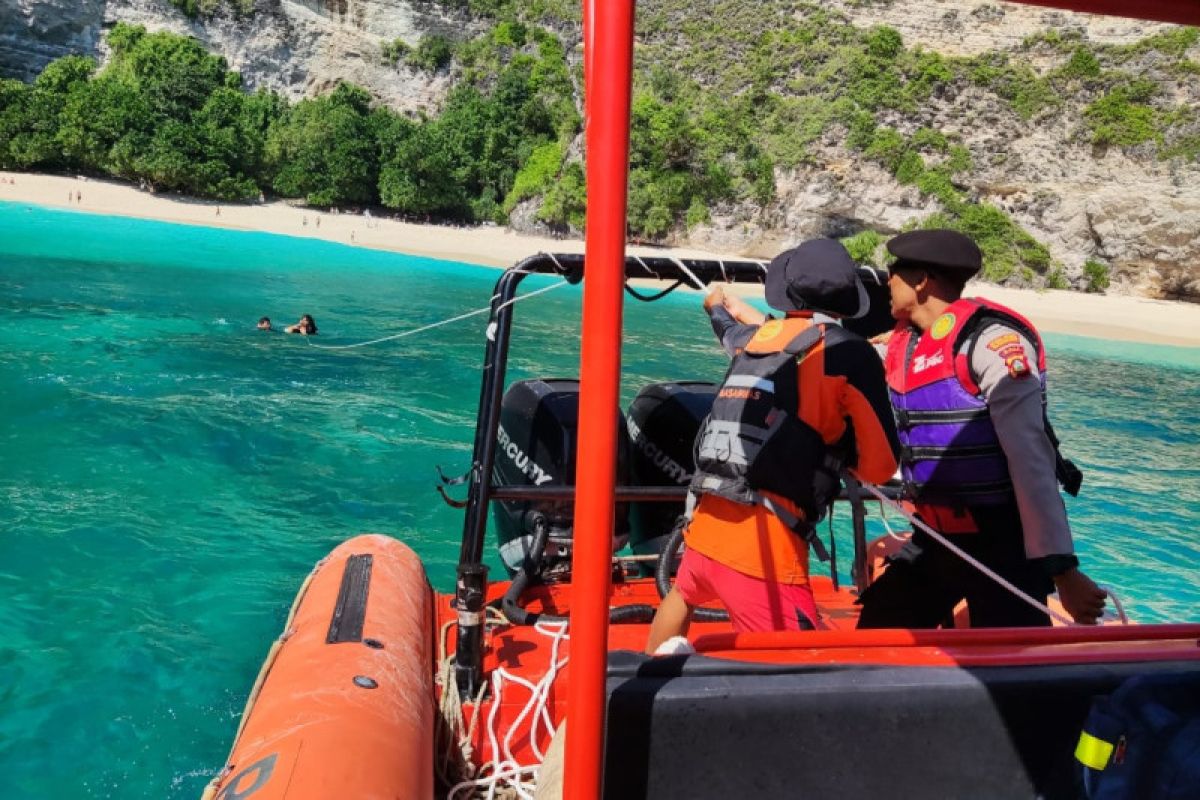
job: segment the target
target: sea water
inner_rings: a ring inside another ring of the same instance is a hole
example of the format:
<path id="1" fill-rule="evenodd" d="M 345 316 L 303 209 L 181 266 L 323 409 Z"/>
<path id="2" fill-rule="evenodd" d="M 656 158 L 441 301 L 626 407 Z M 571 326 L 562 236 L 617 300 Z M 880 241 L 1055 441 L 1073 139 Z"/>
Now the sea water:
<path id="1" fill-rule="evenodd" d="M 339 351 L 315 348 L 378 338 L 486 306 L 498 272 L 469 265 L 374 252 L 311 240 L 164 224 L 0 204 L 0 792 L 3 798 L 195 798 L 224 760 L 251 684 L 305 574 L 335 544 L 358 532 L 378 531 L 402 538 L 420 553 L 436 588 L 450 589 L 463 518 L 437 498 L 435 465 L 454 475 L 469 466 L 486 320 L 479 316 L 395 342 Z M 1144 622 L 1200 621 L 1200 418 L 1200 351 L 1050 335 L 1052 414 L 1067 453 L 1086 470 L 1084 492 L 1068 502 L 1081 558 L 1092 577 L 1117 588 L 1131 615 Z M 626 303 L 624 402 L 649 381 L 720 378 L 726 364 L 692 295 L 678 293 L 656 304 Z M 577 374 L 579 291 L 568 286 L 518 305 L 509 378 Z M 314 339 L 255 330 L 262 314 L 281 326 L 313 314 L 321 334 Z M 843 563 L 851 550 L 842 512 L 838 533 Z M 531 276 L 523 289 L 548 285 L 552 279 Z"/>

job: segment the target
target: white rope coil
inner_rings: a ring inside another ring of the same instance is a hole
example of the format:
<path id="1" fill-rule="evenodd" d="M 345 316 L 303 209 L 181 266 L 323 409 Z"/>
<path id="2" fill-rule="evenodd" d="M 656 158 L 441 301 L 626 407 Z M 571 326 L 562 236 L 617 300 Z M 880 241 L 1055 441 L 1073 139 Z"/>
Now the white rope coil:
<path id="1" fill-rule="evenodd" d="M 492 672 L 490 684 L 485 684 L 476 698 L 467 702 L 473 705 L 470 724 L 466 722 L 454 677 L 454 658 L 446 655 L 446 640 L 449 630 L 457 622 L 450 620 L 441 629 L 438 680 L 442 688 L 442 697 L 439 706 L 439 745 L 448 745 L 438 762 L 439 775 L 446 784 L 452 784 L 447 792 L 448 800 L 463 798 L 513 798 L 532 800 L 539 771 L 545 756 L 538 739 L 553 739 L 555 731 L 548 700 L 553 683 L 569 659 L 559 657 L 560 645 L 568 639 L 567 622 L 534 624 L 534 630 L 551 639 L 550 663 L 546 673 L 536 683 L 499 667 Z M 486 724 L 486 738 L 491 757 L 477 770 L 473 765 L 473 743 L 484 689 L 491 685 L 491 705 Z M 506 685 L 516 685 L 528 690 L 530 697 L 504 733 L 499 730 L 498 717 Z M 521 765 L 513 753 L 514 744 L 521 732 L 528 720 L 528 744 L 537 762 Z M 506 620 L 489 617 L 488 625 L 508 624 Z"/>

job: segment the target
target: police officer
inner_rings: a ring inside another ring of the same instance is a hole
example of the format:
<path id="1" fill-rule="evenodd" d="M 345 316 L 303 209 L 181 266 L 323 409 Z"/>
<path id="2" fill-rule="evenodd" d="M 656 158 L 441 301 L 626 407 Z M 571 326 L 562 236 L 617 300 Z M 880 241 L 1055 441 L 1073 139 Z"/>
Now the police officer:
<path id="1" fill-rule="evenodd" d="M 716 335 L 733 359 L 697 443 L 697 463 L 691 489 L 699 499 L 685 535 L 687 546 L 673 590 L 664 599 L 652 625 L 647 651 L 654 653 L 661 643 L 686 632 L 694 607 L 718 599 L 728 611 L 737 631 L 802 630 L 821 626 L 809 581 L 808 550 L 824 553 L 813 527 L 838 489 L 838 468 L 855 468 L 866 481 L 886 481 L 896 469 L 898 444 L 880 362 L 867 341 L 839 326 L 839 318 L 863 315 L 869 302 L 853 261 L 840 242 L 817 238 L 779 255 L 768 268 L 765 291 L 767 301 L 787 317 L 770 320 L 747 304 L 716 289 L 704 301 Z"/>
<path id="2" fill-rule="evenodd" d="M 964 285 L 981 269 L 982 253 L 969 237 L 949 229 L 902 233 L 886 244 L 895 261 L 888 267 L 892 314 L 898 323 L 887 342 L 885 369 L 902 445 L 901 465 L 905 491 L 923 521 L 1040 602 L 1056 587 L 1065 610 L 1079 623 L 1095 624 L 1102 615 L 1106 593 L 1079 570 L 1058 481 L 1074 493 L 1078 488 L 1078 471 L 1060 455 L 1045 413 L 1045 349 L 1035 327 L 1014 311 L 981 298 L 963 298 Z M 959 601 L 966 599 L 973 627 L 1050 625 L 1050 619 L 917 529 L 880 578 L 863 593 L 859 628 L 934 627 L 946 621 Z"/>

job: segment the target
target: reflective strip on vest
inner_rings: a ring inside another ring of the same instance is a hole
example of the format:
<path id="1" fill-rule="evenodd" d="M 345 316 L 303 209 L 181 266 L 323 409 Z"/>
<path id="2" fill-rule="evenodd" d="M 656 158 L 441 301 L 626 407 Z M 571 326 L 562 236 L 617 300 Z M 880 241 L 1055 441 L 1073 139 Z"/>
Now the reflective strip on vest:
<path id="1" fill-rule="evenodd" d="M 1114 744 L 1098 738 L 1083 730 L 1074 754 L 1076 759 L 1084 765 L 1094 770 L 1105 770 L 1114 749 Z"/>
<path id="2" fill-rule="evenodd" d="M 698 452 L 700 458 L 722 464 L 731 464 L 744 467 L 749 465 L 758 454 L 771 430 L 734 421 L 710 420 L 704 432 Z"/>
<path id="3" fill-rule="evenodd" d="M 731 375 L 724 381 L 724 387 L 750 388 L 759 389 L 773 394 L 775 390 L 775 384 L 773 380 L 749 375 Z"/>

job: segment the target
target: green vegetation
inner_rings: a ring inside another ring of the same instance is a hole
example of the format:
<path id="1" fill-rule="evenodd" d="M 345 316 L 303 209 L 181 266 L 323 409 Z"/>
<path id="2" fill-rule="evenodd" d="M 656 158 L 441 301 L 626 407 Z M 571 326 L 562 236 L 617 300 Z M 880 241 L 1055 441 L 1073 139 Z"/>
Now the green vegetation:
<path id="1" fill-rule="evenodd" d="M 1068 289 L 1070 285 L 1062 271 L 1061 267 L 1055 266 L 1045 275 L 1045 288 L 1050 289 L 1063 290 Z"/>
<path id="2" fill-rule="evenodd" d="M 382 59 L 386 64 L 396 65 L 403 61 L 407 66 L 428 72 L 436 72 L 450 65 L 454 55 L 455 43 L 450 39 L 440 35 L 423 36 L 415 49 L 403 40 L 398 38 L 390 42 L 381 43 Z"/>
<path id="3" fill-rule="evenodd" d="M 395 66 L 402 60 L 406 59 L 412 49 L 410 45 L 401 38 L 398 38 L 390 42 L 385 41 L 381 43 L 381 52 L 383 63 Z"/>
<path id="4" fill-rule="evenodd" d="M 428 72 L 435 72 L 444 68 L 450 63 L 454 53 L 454 44 L 449 38 L 436 34 L 422 37 L 417 47 L 406 55 L 406 63 L 415 68 L 424 70 Z"/>
<path id="5" fill-rule="evenodd" d="M 1049 32 L 1030 37 L 1017 50 L 955 59 L 906 45 L 897 31 L 884 25 L 860 29 L 823 6 L 789 0 L 747 5 L 737 0 L 659 0 L 640 17 L 630 138 L 629 234 L 657 241 L 709 220 L 712 213 L 747 215 L 774 208 L 777 176 L 853 156 L 876 162 L 901 184 L 911 186 L 939 210 L 917 225 L 954 227 L 975 237 L 986 254 L 986 278 L 1066 284 L 1046 249 L 1002 211 L 972 193 L 973 155 L 959 138 L 928 126 L 954 104 L 989 93 L 1030 124 L 1057 125 L 1082 141 L 1175 159 L 1200 160 L 1200 112 L 1186 104 L 1174 106 L 1165 85 L 1200 75 L 1200 65 L 1188 59 L 1200 32 L 1182 27 L 1123 47 L 1093 45 L 1074 32 Z M 376 105 L 362 89 L 348 85 L 292 105 L 270 92 L 246 93 L 238 75 L 194 40 L 120 24 L 108 34 L 114 57 L 102 71 L 86 58 L 66 58 L 50 64 L 32 85 L 0 80 L 0 166 L 109 174 L 205 197 L 246 200 L 266 191 L 319 206 L 382 204 L 404 214 L 501 223 L 531 199 L 538 218 L 557 231 L 583 227 L 585 200 L 584 167 L 579 154 L 581 68 L 557 30 L 577 30 L 579 10 L 571 0 L 434 0 L 451 19 L 489 20 L 491 28 L 468 40 L 428 34 L 413 46 L 402 40 L 380 43 L 383 63 L 450 74 L 453 85 L 437 115 L 403 116 Z M 171 0 L 190 14 L 211 14 L 224 3 L 248 13 L 254 0 Z M 867 230 L 846 241 L 857 259 L 878 264 L 879 235 Z"/>
<path id="6" fill-rule="evenodd" d="M 885 237 L 874 230 L 864 230 L 852 236 L 840 240 L 856 263 L 877 267 L 882 266 L 882 254 Z"/>
<path id="7" fill-rule="evenodd" d="M 212 15 L 224 2 L 233 8 L 239 14 L 251 14 L 254 8 L 255 0 L 169 0 L 171 4 L 190 17 L 200 17 Z"/>
<path id="8" fill-rule="evenodd" d="M 11 99 L 0 112 L 0 164 L 7 167 L 80 170 L 142 181 L 161 188 L 221 199 L 245 199 L 259 194 L 254 176 L 262 172 L 263 139 L 282 104 L 276 97 L 262 93 L 250 95 L 240 90 L 240 76 L 227 70 L 224 60 L 206 53 L 197 41 L 165 33 L 147 34 L 143 28 L 118 24 L 108 36 L 114 59 L 100 74 L 89 59 L 69 56 L 49 64 L 30 88 L 9 87 Z"/>
<path id="9" fill-rule="evenodd" d="M 143 27 L 117 24 L 107 37 L 114 57 L 101 72 L 89 58 L 67 57 L 51 63 L 32 85 L 0 80 L 0 168 L 68 170 L 133 179 L 149 187 L 226 200 L 249 200 L 267 190 L 317 206 L 384 204 L 401 212 L 469 220 L 502 220 L 523 193 L 548 192 L 564 174 L 554 205 L 543 212 L 553 225 L 576 224 L 582 205 L 582 174 L 561 164 L 565 146 L 580 128 L 561 44 L 545 30 L 517 38 L 511 27 L 472 50 L 470 65 L 483 65 L 452 90 L 439 117 L 411 120 L 382 107 L 374 107 L 363 89 L 343 83 L 328 95 L 289 105 L 280 96 L 267 92 L 247 93 L 222 59 L 207 53 L 196 40 L 167 33 L 148 34 Z M 449 40 L 427 36 L 411 54 L 422 68 L 443 69 L 450 52 Z"/>
<path id="10" fill-rule="evenodd" d="M 1110 272 L 1108 266 L 1100 262 L 1088 259 L 1084 265 L 1084 278 L 1086 282 L 1086 291 L 1102 293 L 1110 286 Z"/>

